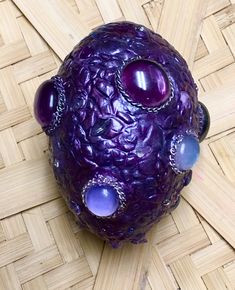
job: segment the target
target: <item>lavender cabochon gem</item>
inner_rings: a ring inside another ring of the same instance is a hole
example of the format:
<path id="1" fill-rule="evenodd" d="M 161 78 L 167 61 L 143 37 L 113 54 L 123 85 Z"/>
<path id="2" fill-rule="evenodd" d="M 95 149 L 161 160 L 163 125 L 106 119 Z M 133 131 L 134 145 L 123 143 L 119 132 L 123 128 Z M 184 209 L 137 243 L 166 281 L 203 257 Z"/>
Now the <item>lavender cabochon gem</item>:
<path id="1" fill-rule="evenodd" d="M 94 178 L 89 180 L 87 184 L 83 187 L 82 192 L 82 197 L 83 203 L 90 212 L 92 214 L 98 218 L 108 218 L 106 219 L 114 218 L 122 213 L 126 206 L 126 197 L 120 185 L 114 178 L 110 178 L 109 176 L 105 175 L 97 174 Z"/>
<path id="2" fill-rule="evenodd" d="M 194 164 L 195 164 L 199 157 L 200 150 L 199 143 L 196 137 L 191 135 L 185 135 L 182 139 L 177 145 L 176 152 L 174 157 L 175 161 L 175 165 L 178 170 L 182 171 L 186 171 L 192 168 Z"/>
<path id="3" fill-rule="evenodd" d="M 86 205 L 90 212 L 99 217 L 106 217 L 110 216 L 116 212 L 119 206 L 119 202 L 118 193 L 115 188 L 114 188 L 109 185 L 93 185 L 87 189 L 84 195 L 84 201 Z"/>

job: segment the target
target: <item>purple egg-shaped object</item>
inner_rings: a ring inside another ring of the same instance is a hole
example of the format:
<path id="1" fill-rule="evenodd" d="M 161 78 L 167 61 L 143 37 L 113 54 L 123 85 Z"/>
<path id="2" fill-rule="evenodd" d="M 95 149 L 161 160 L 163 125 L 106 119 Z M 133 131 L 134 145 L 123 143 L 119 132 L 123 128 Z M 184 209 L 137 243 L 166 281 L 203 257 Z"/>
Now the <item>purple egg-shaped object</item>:
<path id="1" fill-rule="evenodd" d="M 181 188 L 189 184 L 192 174 L 191 169 L 199 157 L 200 149 L 199 143 L 206 137 L 210 123 L 209 113 L 205 106 L 198 101 L 196 85 L 184 59 L 171 45 L 158 34 L 141 25 L 128 22 L 118 22 L 105 25 L 98 28 L 80 42 L 65 59 L 56 76 L 45 82 L 38 89 L 35 99 L 35 117 L 49 137 L 50 158 L 55 177 L 62 190 L 64 198 L 81 226 L 110 242 L 113 247 L 117 247 L 124 241 L 138 243 L 146 241 L 145 234 L 161 217 L 175 208 L 179 204 Z"/>

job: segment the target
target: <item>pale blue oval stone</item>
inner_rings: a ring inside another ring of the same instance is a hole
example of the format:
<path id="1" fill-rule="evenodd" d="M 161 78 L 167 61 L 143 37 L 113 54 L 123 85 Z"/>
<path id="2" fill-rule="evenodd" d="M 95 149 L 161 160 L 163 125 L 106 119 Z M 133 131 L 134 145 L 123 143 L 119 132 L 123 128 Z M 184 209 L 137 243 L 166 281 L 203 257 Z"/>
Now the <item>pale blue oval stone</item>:
<path id="1" fill-rule="evenodd" d="M 200 152 L 200 148 L 198 140 L 193 136 L 191 135 L 185 135 L 183 139 L 177 146 L 177 148 L 175 158 L 175 164 L 178 169 L 182 171 L 183 171 L 191 169 L 198 159 Z"/>
<path id="2" fill-rule="evenodd" d="M 118 192 L 112 186 L 106 185 L 94 185 L 90 187 L 89 187 L 85 193 L 85 201 L 86 205 L 90 212 L 92 212 L 94 215 L 102 217 L 106 217 L 111 215 L 115 213 L 119 206 L 119 199 Z"/>

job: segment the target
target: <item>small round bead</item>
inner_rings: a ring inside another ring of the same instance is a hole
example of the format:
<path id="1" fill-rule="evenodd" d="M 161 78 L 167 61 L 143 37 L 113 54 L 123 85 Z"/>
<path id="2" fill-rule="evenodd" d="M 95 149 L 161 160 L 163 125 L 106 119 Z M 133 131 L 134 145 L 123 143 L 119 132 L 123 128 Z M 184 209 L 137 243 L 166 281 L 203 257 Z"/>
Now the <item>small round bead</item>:
<path id="1" fill-rule="evenodd" d="M 115 213 L 119 206 L 119 198 L 118 193 L 115 188 L 109 185 L 94 185 L 90 187 L 89 187 L 85 193 L 84 198 L 85 203 L 90 212 L 91 212 L 95 215 L 101 217 L 106 217 L 111 215 Z"/>
<path id="2" fill-rule="evenodd" d="M 54 87 L 53 81 L 51 80 L 47 80 L 40 85 L 36 92 L 34 103 L 34 113 L 37 120 L 42 127 L 46 127 L 49 126 L 53 118 L 53 113 L 55 113 L 57 108 L 58 100 L 58 95 L 57 91 Z"/>
<path id="3" fill-rule="evenodd" d="M 122 85 L 125 91 L 128 95 L 130 99 L 134 102 L 150 108 L 156 107 L 160 105 L 166 101 L 169 97 L 171 93 L 170 83 L 168 77 L 166 73 L 162 67 L 156 63 L 148 60 L 140 59 L 141 60 L 136 60 L 126 65 L 123 70 L 121 75 L 121 79 Z"/>
<path id="4" fill-rule="evenodd" d="M 185 135 L 182 140 L 177 146 L 175 157 L 175 166 L 181 171 L 183 171 L 191 169 L 196 162 L 199 156 L 200 150 L 199 143 L 197 139 L 194 136 L 190 135 Z"/>

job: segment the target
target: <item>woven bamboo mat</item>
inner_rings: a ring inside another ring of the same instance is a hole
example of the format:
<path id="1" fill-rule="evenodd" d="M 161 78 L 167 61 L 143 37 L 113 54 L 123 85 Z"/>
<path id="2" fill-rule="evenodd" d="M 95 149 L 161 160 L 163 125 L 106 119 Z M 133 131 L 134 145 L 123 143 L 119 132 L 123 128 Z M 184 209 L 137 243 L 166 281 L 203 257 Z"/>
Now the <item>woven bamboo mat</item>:
<path id="1" fill-rule="evenodd" d="M 212 290 L 235 289 L 235 181 L 235 0 L 229 0 L 37 0 L 0 0 L 0 290 L 51 290 L 55 289 L 86 290 L 133 290 L 137 289 L 156 290 L 169 289 L 196 290 L 207 289 Z M 63 58 L 68 54 L 75 44 L 93 29 L 101 24 L 125 19 L 141 23 L 160 33 L 172 43 L 187 59 L 199 88 L 200 98 L 209 108 L 212 122 L 208 138 L 203 142 L 201 158 L 194 171 L 193 180 L 189 187 L 185 188 L 180 206 L 171 215 L 165 216 L 149 235 L 149 243 L 138 246 L 128 245 L 118 250 L 112 250 L 100 240 L 92 235 L 79 229 L 60 196 L 47 161 L 47 139 L 33 118 L 32 107 L 35 91 L 40 83 L 55 74 Z"/>

